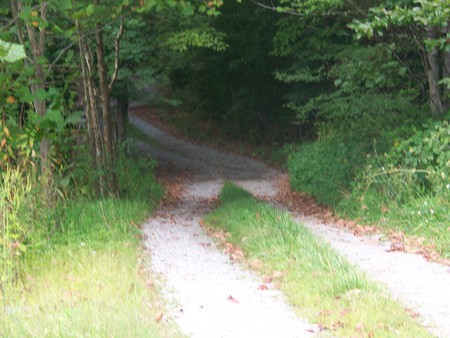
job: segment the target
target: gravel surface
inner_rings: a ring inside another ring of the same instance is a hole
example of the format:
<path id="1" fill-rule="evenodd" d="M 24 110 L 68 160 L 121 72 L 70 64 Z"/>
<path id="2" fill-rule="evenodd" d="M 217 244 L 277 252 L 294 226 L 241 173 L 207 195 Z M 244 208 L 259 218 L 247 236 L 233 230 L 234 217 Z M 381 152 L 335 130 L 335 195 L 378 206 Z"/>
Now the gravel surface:
<path id="1" fill-rule="evenodd" d="M 178 205 L 159 210 L 156 216 L 145 225 L 145 231 L 148 237 L 147 245 L 152 255 L 152 270 L 161 276 L 164 292 L 171 305 L 171 313 L 167 316 L 175 318 L 182 331 L 192 337 L 307 337 L 319 332 L 317 328 L 295 317 L 293 310 L 284 303 L 282 295 L 277 290 L 258 290 L 262 280 L 238 264 L 232 264 L 229 258 L 218 250 L 199 225 L 199 220 L 207 211 L 209 199 L 217 195 L 225 180 L 232 180 L 245 189 L 260 197 L 274 196 L 277 192 L 275 182 L 281 177 L 280 173 L 256 161 L 240 156 L 222 153 L 207 147 L 191 144 L 177 139 L 131 115 L 130 121 L 156 141 L 151 145 L 140 143 L 141 150 L 180 173 L 187 170 L 190 174 L 190 179 L 184 183 L 183 197 Z M 421 256 L 396 252 L 387 252 L 390 244 L 381 242 L 377 237 L 357 237 L 345 230 L 329 224 L 323 224 L 315 219 L 302 217 L 300 211 L 295 217 L 371 277 L 385 285 L 393 296 L 413 311 L 419 314 L 419 320 L 437 337 L 450 337 L 450 268 L 425 261 Z"/>
<path id="2" fill-rule="evenodd" d="M 147 245 L 151 252 L 152 271 L 157 274 L 162 282 L 163 291 L 171 309 L 169 317 L 175 319 L 182 332 L 192 337 L 212 338 L 217 337 L 311 337 L 315 328 L 296 317 L 293 310 L 284 303 L 282 294 L 268 285 L 269 290 L 259 290 L 262 283 L 261 278 L 254 275 L 238 264 L 233 264 L 228 256 L 221 252 L 204 232 L 198 221 L 206 211 L 207 202 L 201 197 L 197 197 L 199 188 L 191 184 L 193 195 L 187 188 L 183 198 L 178 205 L 157 211 L 157 217 L 153 218 L 145 227 L 147 238 Z"/>
<path id="3" fill-rule="evenodd" d="M 312 218 L 305 218 L 300 215 L 293 215 L 297 220 L 306 226 L 315 234 L 329 244 L 337 251 L 343 255 L 352 263 L 356 265 L 373 279 L 386 286 L 390 291 L 391 296 L 399 301 L 407 308 L 419 314 L 418 320 L 435 335 L 439 337 L 450 337 L 450 268 L 436 263 L 426 261 L 422 256 L 400 252 L 389 252 L 391 242 L 385 241 L 380 241 L 378 236 L 368 236 L 358 237 L 346 231 L 320 222 Z"/>

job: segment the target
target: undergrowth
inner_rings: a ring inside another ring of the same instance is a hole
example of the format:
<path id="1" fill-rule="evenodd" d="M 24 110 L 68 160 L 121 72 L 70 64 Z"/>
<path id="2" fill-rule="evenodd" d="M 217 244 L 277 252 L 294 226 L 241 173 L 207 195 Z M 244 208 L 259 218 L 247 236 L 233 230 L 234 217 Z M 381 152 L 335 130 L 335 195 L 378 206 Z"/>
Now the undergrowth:
<path id="1" fill-rule="evenodd" d="M 448 226 L 450 219 L 450 150 L 450 131 L 449 122 L 443 121 L 430 121 L 410 132 L 407 138 L 403 132 L 391 130 L 390 133 L 398 136 L 385 143 L 384 151 L 375 144 L 372 150 L 359 146 L 356 141 L 341 142 L 339 138 L 324 138 L 313 143 L 300 146 L 290 154 L 288 164 L 292 188 L 313 195 L 319 203 L 329 206 L 342 216 L 354 219 L 363 224 L 377 224 L 387 232 L 395 231 L 407 236 L 420 250 L 424 245 L 427 252 L 435 252 L 443 258 L 450 258 L 450 231 Z"/>
<path id="2" fill-rule="evenodd" d="M 289 215 L 254 199 L 250 194 L 231 184 L 226 184 L 220 194 L 221 206 L 206 217 L 206 224 L 226 230 L 230 235 L 229 240 L 243 249 L 249 261 L 256 260 L 261 261 L 260 272 L 265 275 L 272 275 L 276 272 L 281 272 L 284 276 L 279 284 L 290 302 L 301 316 L 305 317 L 332 332 L 333 336 L 387 336 L 410 337 L 426 337 L 430 336 L 426 331 L 419 327 L 405 310 L 387 296 L 385 291 L 379 287 L 325 244 L 317 239 L 303 226 L 293 221 Z"/>
<path id="3" fill-rule="evenodd" d="M 417 244 L 426 246 L 445 258 L 450 258 L 450 230 L 449 226 L 450 218 L 450 127 L 448 121 L 429 123 L 405 140 L 395 143 L 391 150 L 384 154 L 369 157 L 367 165 L 362 170 L 353 186 L 352 193 L 338 204 L 337 211 L 352 218 L 356 218 L 365 223 L 376 223 L 384 228 L 400 231 L 409 236 L 415 236 Z"/>
<path id="4" fill-rule="evenodd" d="M 40 336 L 127 337 L 139 337 L 178 336 L 176 329 L 156 320 L 165 305 L 158 301 L 158 292 L 145 268 L 147 264 L 140 245 L 141 232 L 138 226 L 152 211 L 162 195 L 162 188 L 157 184 L 153 175 L 154 162 L 122 157 L 119 166 L 119 183 L 121 187 L 121 198 L 98 200 L 80 196 L 58 203 L 51 209 L 43 209 L 30 223 L 34 229 L 46 229 L 23 243 L 27 245 L 17 262 L 20 269 L 16 270 L 14 283 L 2 283 L 3 295 L 1 300 L 0 323 L 0 335 L 8 337 Z M 15 206 L 18 220 L 28 215 Z"/>

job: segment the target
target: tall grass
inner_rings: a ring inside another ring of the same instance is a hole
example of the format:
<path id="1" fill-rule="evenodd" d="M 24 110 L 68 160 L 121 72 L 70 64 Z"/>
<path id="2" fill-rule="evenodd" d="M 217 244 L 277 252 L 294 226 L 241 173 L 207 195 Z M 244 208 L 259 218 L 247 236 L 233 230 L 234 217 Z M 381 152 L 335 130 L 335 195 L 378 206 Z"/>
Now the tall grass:
<path id="1" fill-rule="evenodd" d="M 450 258 L 450 233 L 449 229 L 450 219 L 450 185 L 447 185 L 449 191 L 437 193 L 425 188 L 417 180 L 417 176 L 428 174 L 425 170 L 420 171 L 402 168 L 383 167 L 366 167 L 364 175 L 348 197 L 341 202 L 337 209 L 340 214 L 356 219 L 364 223 L 375 223 L 387 230 L 402 231 L 405 235 L 418 237 L 416 241 L 428 246 L 439 253 L 442 257 Z"/>
<path id="2" fill-rule="evenodd" d="M 14 169 L 8 166 L 4 172 L 0 175 L 0 286 L 3 297 L 6 297 L 11 285 L 19 279 L 21 272 L 21 261 L 26 252 L 28 243 L 33 234 L 33 221 L 39 209 L 32 207 L 39 203 L 35 194 L 32 193 L 33 187 L 32 183 L 35 177 L 33 172 L 23 173 L 18 169 Z"/>
<path id="3" fill-rule="evenodd" d="M 11 285 L 9 294 L 1 300 L 0 323 L 0 336 L 12 337 L 72 336 L 81 337 L 178 337 L 176 329 L 157 317 L 165 311 L 150 275 L 146 268 L 148 258 L 140 247 L 141 233 L 137 226 L 151 213 L 162 195 L 162 188 L 157 184 L 153 175 L 154 162 L 121 157 L 119 167 L 119 177 L 122 194 L 120 199 L 93 200 L 86 198 L 68 199 L 55 205 L 52 209 L 43 210 L 45 216 L 32 219 L 33 228 L 50 229 L 45 236 L 38 236 L 24 255 L 20 263 L 22 281 Z M 13 208 L 19 221 L 25 215 L 20 208 Z"/>
<path id="4" fill-rule="evenodd" d="M 335 336 L 387 336 L 410 337 L 426 337 L 430 336 L 425 330 L 419 327 L 405 310 L 386 295 L 386 291 L 374 283 L 325 244 L 314 237 L 306 228 L 292 220 L 290 216 L 254 199 L 250 194 L 230 184 L 226 184 L 220 195 L 221 206 L 207 217 L 206 221 L 209 225 L 223 229 L 230 233 L 229 240 L 243 249 L 249 261 L 257 260 L 261 262 L 260 272 L 265 275 L 273 276 L 299 314 L 318 324 Z M 285 277 L 279 280 L 275 278 L 281 274 Z"/>

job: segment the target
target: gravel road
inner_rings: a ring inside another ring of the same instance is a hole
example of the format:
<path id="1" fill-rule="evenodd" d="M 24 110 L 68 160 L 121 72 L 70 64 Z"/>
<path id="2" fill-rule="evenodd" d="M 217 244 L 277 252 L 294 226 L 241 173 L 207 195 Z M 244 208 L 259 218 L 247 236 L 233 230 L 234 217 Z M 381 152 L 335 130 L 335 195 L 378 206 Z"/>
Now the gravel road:
<path id="1" fill-rule="evenodd" d="M 238 264 L 233 264 L 228 257 L 219 250 L 204 232 L 199 223 L 200 218 L 208 211 L 208 201 L 217 195 L 225 180 L 231 180 L 257 196 L 269 198 L 277 193 L 276 183 L 282 174 L 256 161 L 240 156 L 220 152 L 204 146 L 194 145 L 175 138 L 134 116 L 130 116 L 130 122 L 156 141 L 151 145 L 140 143 L 141 149 L 176 172 L 190 172 L 189 179 L 183 182 L 183 196 L 177 205 L 163 206 L 145 226 L 148 239 L 146 244 L 151 253 L 152 270 L 160 276 L 164 293 L 169 302 L 170 312 L 166 317 L 174 318 L 184 333 L 192 337 L 307 337 L 316 335 L 319 331 L 316 327 L 296 317 L 292 309 L 284 303 L 282 295 L 276 290 L 259 290 L 262 280 Z M 357 237 L 345 230 L 329 224 L 322 224 L 317 219 L 303 217 L 300 211 L 293 216 L 374 279 L 385 285 L 394 297 L 418 314 L 422 324 L 438 337 L 450 337 L 450 268 L 429 262 L 417 255 L 387 251 L 390 243 L 381 243 L 378 238 Z"/>

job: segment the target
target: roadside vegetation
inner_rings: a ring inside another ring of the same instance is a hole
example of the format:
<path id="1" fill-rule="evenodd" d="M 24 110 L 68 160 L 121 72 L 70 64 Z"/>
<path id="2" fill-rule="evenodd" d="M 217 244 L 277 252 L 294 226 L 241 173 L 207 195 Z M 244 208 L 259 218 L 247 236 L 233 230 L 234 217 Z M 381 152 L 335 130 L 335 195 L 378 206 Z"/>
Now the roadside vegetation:
<path id="1" fill-rule="evenodd" d="M 119 337 L 158 337 L 177 336 L 176 328 L 166 325 L 159 317 L 165 306 L 160 300 L 158 291 L 147 268 L 149 258 L 141 247 L 142 235 L 139 226 L 152 212 L 162 195 L 162 188 L 155 180 L 153 173 L 154 165 L 152 161 L 122 156 L 120 160 L 118 173 L 121 197 L 96 199 L 85 196 L 71 196 L 57 202 L 52 209 L 37 203 L 40 197 L 39 183 L 27 174 L 8 169 L 3 175 L 1 207 L 2 229 L 7 229 L 10 233 L 3 233 L 3 240 L 10 240 L 10 247 L 18 246 L 8 253 L 3 247 L 1 264 L 2 268 L 0 330 L 4 336 L 76 336 L 93 337 L 113 335 Z M 27 195 L 23 194 L 23 180 L 27 180 Z"/>
<path id="2" fill-rule="evenodd" d="M 205 218 L 206 224 L 217 231 L 222 230 L 226 232 L 224 236 L 216 236 L 226 240 L 244 251 L 246 261 L 263 276 L 264 280 L 273 282 L 283 291 L 300 316 L 308 319 L 332 335 L 341 337 L 362 336 L 430 337 L 431 335 L 419 326 L 405 309 L 394 302 L 384 289 L 372 282 L 361 272 L 336 253 L 327 245 L 316 238 L 304 227 L 292 219 L 289 215 L 253 198 L 249 193 L 227 182 L 219 196 L 220 206 Z"/>

